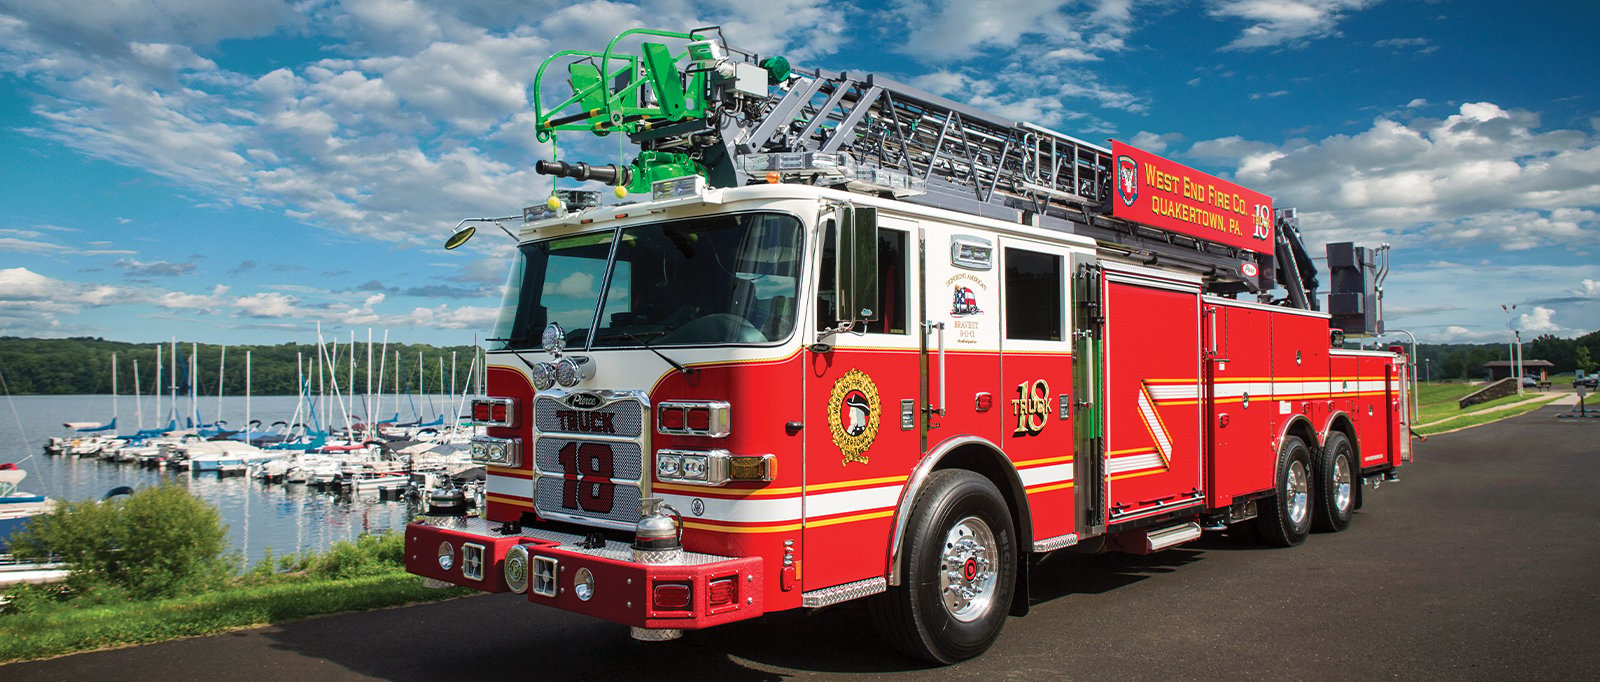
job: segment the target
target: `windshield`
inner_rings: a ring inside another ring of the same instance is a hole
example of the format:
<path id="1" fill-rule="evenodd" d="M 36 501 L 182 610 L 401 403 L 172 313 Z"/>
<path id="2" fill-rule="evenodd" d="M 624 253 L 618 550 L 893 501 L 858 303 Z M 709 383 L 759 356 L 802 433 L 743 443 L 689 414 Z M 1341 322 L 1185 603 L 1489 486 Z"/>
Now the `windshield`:
<path id="1" fill-rule="evenodd" d="M 588 348 L 730 344 L 765 344 L 787 339 L 794 327 L 799 284 L 802 229 L 798 220 L 786 214 L 750 213 L 634 226 L 619 230 L 541 241 L 520 246 L 495 331 L 495 349 L 538 348 L 542 330 L 552 322 L 562 325 L 570 351 Z"/>

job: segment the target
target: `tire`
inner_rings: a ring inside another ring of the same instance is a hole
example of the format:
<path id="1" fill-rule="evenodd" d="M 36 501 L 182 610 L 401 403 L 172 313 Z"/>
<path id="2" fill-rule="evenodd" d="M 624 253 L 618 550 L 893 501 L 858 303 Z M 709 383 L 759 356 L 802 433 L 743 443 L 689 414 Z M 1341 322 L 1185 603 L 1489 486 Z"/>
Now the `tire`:
<path id="1" fill-rule="evenodd" d="M 1257 527 L 1263 542 L 1271 546 L 1288 547 L 1302 543 L 1309 533 L 1312 521 L 1310 451 L 1302 439 L 1296 436 L 1287 436 L 1280 449 L 1277 463 L 1274 488 L 1276 495 L 1261 501 L 1263 506 L 1257 519 Z"/>
<path id="2" fill-rule="evenodd" d="M 1313 529 L 1324 532 L 1338 532 L 1348 527 L 1354 513 L 1360 482 L 1356 472 L 1352 445 L 1343 433 L 1335 431 L 1328 435 L 1323 447 L 1316 454 L 1313 470 L 1316 478 Z"/>
<path id="3" fill-rule="evenodd" d="M 1009 510 L 997 487 L 985 477 L 966 470 L 941 470 L 930 474 L 912 509 L 901 561 L 901 584 L 872 599 L 871 610 L 875 626 L 889 643 L 909 655 L 944 665 L 979 656 L 993 644 L 1008 616 L 1018 571 L 1016 543 Z"/>

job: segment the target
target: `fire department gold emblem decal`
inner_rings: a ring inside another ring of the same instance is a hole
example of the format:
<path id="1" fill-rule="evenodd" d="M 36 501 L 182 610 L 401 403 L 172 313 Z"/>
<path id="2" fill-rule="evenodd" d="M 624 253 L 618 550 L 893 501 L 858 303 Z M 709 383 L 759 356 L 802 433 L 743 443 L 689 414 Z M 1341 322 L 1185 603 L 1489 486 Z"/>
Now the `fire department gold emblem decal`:
<path id="1" fill-rule="evenodd" d="M 877 435 L 880 417 L 880 400 L 878 392 L 870 377 L 859 369 L 851 369 L 836 381 L 832 390 L 829 403 L 829 425 L 832 438 L 843 454 L 842 466 L 854 462 L 868 463 L 868 459 L 865 453 Z"/>

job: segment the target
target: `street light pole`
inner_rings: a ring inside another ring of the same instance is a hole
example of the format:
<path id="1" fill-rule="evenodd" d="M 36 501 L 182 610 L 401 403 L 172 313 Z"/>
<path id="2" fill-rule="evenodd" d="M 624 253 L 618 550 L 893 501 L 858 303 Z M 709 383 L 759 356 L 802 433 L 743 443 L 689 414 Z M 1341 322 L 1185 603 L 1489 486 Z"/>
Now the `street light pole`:
<path id="1" fill-rule="evenodd" d="M 1520 374 L 1517 373 L 1517 365 L 1515 353 L 1516 345 L 1516 338 L 1512 328 L 1511 312 L 1516 308 L 1516 304 L 1502 304 L 1501 306 L 1507 317 L 1508 341 L 1508 373 L 1515 377 L 1518 395 L 1522 395 L 1522 390 Z"/>

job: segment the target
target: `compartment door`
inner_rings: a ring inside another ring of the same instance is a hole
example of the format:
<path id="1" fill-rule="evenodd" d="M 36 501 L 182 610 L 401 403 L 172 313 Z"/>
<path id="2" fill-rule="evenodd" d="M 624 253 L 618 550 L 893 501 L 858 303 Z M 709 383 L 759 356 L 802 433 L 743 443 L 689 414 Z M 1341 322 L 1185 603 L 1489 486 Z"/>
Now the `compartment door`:
<path id="1" fill-rule="evenodd" d="M 1200 408 L 1201 351 L 1199 290 L 1197 284 L 1108 270 L 1104 281 L 1105 347 L 1106 469 L 1109 523 L 1117 524 L 1203 503 L 1202 478 L 1202 412 Z"/>

